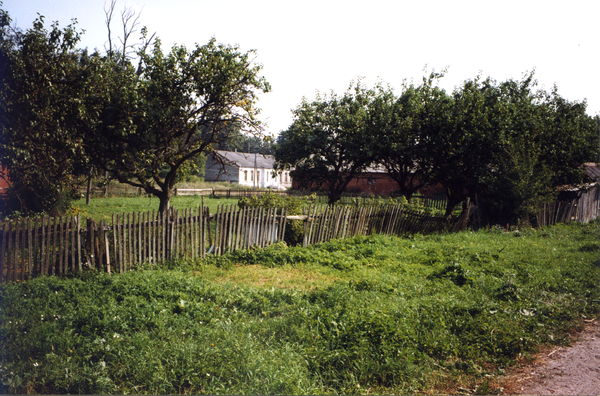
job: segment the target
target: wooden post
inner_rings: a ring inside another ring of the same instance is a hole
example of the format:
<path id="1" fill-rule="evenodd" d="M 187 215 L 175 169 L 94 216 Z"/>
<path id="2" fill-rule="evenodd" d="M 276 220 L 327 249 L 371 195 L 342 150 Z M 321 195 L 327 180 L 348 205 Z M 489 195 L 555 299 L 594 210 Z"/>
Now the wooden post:
<path id="1" fill-rule="evenodd" d="M 120 241 L 119 244 L 121 253 L 120 254 L 119 269 L 120 273 L 124 273 L 126 270 L 128 253 L 127 248 L 126 227 L 125 214 L 123 214 L 121 218 L 117 217 L 118 221 L 120 224 L 119 237 Z"/>
<path id="2" fill-rule="evenodd" d="M 150 241 L 150 255 L 152 263 L 156 264 L 157 260 L 157 251 L 156 247 L 157 237 L 157 227 L 158 227 L 156 214 L 153 208 L 151 218 L 151 222 L 149 235 Z"/>
<path id="3" fill-rule="evenodd" d="M 126 220 L 124 216 L 124 226 L 125 228 L 124 233 L 124 237 L 126 237 L 126 242 L 125 246 L 126 254 L 126 259 L 124 263 L 125 267 L 125 271 L 131 270 L 132 266 L 134 253 L 133 249 L 132 236 L 133 238 L 132 225 L 131 214 L 127 212 Z"/>
<path id="4" fill-rule="evenodd" d="M 63 275 L 67 272 L 68 268 L 68 217 L 66 218 L 60 217 L 61 225 L 61 230 L 59 254 L 60 266 L 60 274 Z"/>
<path id="5" fill-rule="evenodd" d="M 38 253 L 40 249 L 39 246 L 39 241 L 38 219 L 37 217 L 34 221 L 34 225 L 33 246 L 33 253 L 34 251 L 33 259 L 34 261 L 33 266 L 34 266 L 33 270 L 35 274 L 39 274 L 41 271 L 40 262 L 41 258 Z"/>
<path id="6" fill-rule="evenodd" d="M 280 224 L 281 232 L 279 240 L 281 241 L 285 241 L 285 234 L 287 223 L 287 215 L 288 210 L 286 207 L 283 211 L 281 220 Z"/>
<path id="7" fill-rule="evenodd" d="M 50 271 L 50 267 L 53 262 L 52 251 L 53 253 L 52 246 L 52 237 L 53 239 L 52 231 L 53 227 L 52 226 L 52 218 L 48 218 L 47 232 L 45 246 L 46 244 L 46 251 L 44 273 L 46 275 L 48 275 Z"/>
<path id="8" fill-rule="evenodd" d="M 111 275 L 110 253 L 110 249 L 107 229 L 104 232 L 104 242 L 106 261 L 106 265 L 108 274 Z M 107 225 L 103 222 L 102 225 L 104 229 L 105 225 Z"/>
<path id="9" fill-rule="evenodd" d="M 307 217 L 303 220 L 303 247 L 307 247 L 308 245 L 308 225 L 310 216 L 310 212 L 311 206 L 309 205 L 308 211 L 304 206 L 302 209 L 302 214 Z"/>
<path id="10" fill-rule="evenodd" d="M 87 246 L 88 258 L 87 262 L 89 267 L 94 268 L 95 266 L 95 248 L 94 250 L 95 242 L 95 223 L 91 218 L 87 218 Z"/>
<path id="11" fill-rule="evenodd" d="M 6 260 L 6 281 L 9 282 L 12 280 L 11 265 L 11 261 L 11 256 L 14 256 L 13 239 L 13 233 L 14 227 L 13 229 L 14 222 L 9 220 L 8 225 L 8 236 Z"/>
<path id="12" fill-rule="evenodd" d="M 206 226 L 205 227 L 206 221 L 204 205 L 203 204 L 200 210 L 200 218 L 199 222 L 200 226 L 200 246 L 201 258 L 204 258 L 206 254 L 205 234 Z M 203 203 L 203 198 L 202 201 Z"/>
<path id="13" fill-rule="evenodd" d="M 28 244 L 27 242 L 28 252 L 27 257 L 28 255 L 27 266 L 28 278 L 29 280 L 32 276 L 33 264 L 33 248 L 32 233 L 31 220 L 29 217 L 27 220 L 27 236 Z"/>
<path id="14" fill-rule="evenodd" d="M 98 269 L 100 272 L 103 268 L 104 262 L 104 253 L 105 249 L 104 248 L 105 233 L 104 220 L 99 225 L 99 229 L 98 236 L 96 239 L 96 249 Z"/>
<path id="15" fill-rule="evenodd" d="M 76 229 L 77 235 L 76 233 L 77 245 L 77 259 L 79 271 L 82 271 L 81 249 L 81 232 L 80 234 L 81 228 L 81 216 L 79 213 L 76 218 L 77 225 Z"/>
<path id="16" fill-rule="evenodd" d="M 113 243 L 113 252 L 114 264 L 117 270 L 118 266 L 118 237 L 117 239 L 118 231 L 118 221 L 115 215 L 116 214 L 112 214 L 112 221 Z"/>
<path id="17" fill-rule="evenodd" d="M 6 267 L 5 260 L 6 255 L 7 233 L 7 225 L 5 222 L 2 226 L 2 244 L 0 248 L 0 283 L 3 283 L 4 279 L 4 272 Z"/>
<path id="18" fill-rule="evenodd" d="M 25 253 L 26 239 L 26 229 L 25 231 L 26 223 L 24 219 L 17 222 L 20 223 L 19 232 L 19 237 L 21 241 L 21 245 L 20 266 L 20 272 L 19 277 L 21 282 L 23 282 L 24 278 L 26 263 Z M 18 244 L 17 247 L 18 250 Z"/>

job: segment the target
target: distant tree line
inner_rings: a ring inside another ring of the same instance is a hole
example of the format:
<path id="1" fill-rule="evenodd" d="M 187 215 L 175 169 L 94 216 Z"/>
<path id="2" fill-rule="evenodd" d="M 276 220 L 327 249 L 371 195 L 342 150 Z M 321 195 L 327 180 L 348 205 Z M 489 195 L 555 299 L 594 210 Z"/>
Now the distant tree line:
<path id="1" fill-rule="evenodd" d="M 220 44 L 213 38 L 206 44 L 189 49 L 180 45 L 174 45 L 168 53 L 162 52 L 160 40 L 139 27 L 138 16 L 128 8 L 121 13 L 123 37 L 113 38 L 111 29 L 115 5 L 114 0 L 105 11 L 108 30 L 108 44 L 104 52 L 76 48 L 82 33 L 76 29 L 75 21 L 61 30 L 57 22 L 46 28 L 43 16 L 39 16 L 31 28 L 24 30 L 14 27 L 8 12 L 0 9 L 0 163 L 4 169 L 1 176 L 10 180 L 6 212 L 15 211 L 25 214 L 44 212 L 59 214 L 67 208 L 74 195 L 75 178 L 91 178 L 98 174 L 108 174 L 109 178 L 137 187 L 159 198 L 161 212 L 167 209 L 176 183 L 187 174 L 197 172 L 203 155 L 250 135 L 259 140 L 264 136 L 262 123 L 258 120 L 257 94 L 270 91 L 270 86 L 260 74 L 262 67 L 253 62 L 253 51 L 243 52 L 236 46 Z M 141 40 L 132 44 L 132 34 L 141 33 Z"/>
<path id="2" fill-rule="evenodd" d="M 457 204 L 469 197 L 478 202 L 492 224 L 518 221 L 524 219 L 543 203 L 555 198 L 557 186 L 582 183 L 585 179 L 582 164 L 598 159 L 598 120 L 586 114 L 586 101 L 570 102 L 559 95 L 556 86 L 550 91 L 538 89 L 533 72 L 524 74 L 521 80 L 497 81 L 479 76 L 464 82 L 450 93 L 439 87 L 439 80 L 444 77 L 445 72 L 432 72 L 418 84 L 405 82 L 399 95 L 382 82 L 369 89 L 360 81 L 354 82 L 344 94 L 319 95 L 314 101 L 304 100 L 295 110 L 292 125 L 277 138 L 275 153 L 278 170 L 294 168 L 290 175 L 301 188 L 327 188 L 330 203 L 336 202 L 351 180 L 373 165 L 381 165 L 398 184 L 398 190 L 409 200 L 420 187 L 442 184 L 448 199 L 446 215 L 450 215 Z"/>

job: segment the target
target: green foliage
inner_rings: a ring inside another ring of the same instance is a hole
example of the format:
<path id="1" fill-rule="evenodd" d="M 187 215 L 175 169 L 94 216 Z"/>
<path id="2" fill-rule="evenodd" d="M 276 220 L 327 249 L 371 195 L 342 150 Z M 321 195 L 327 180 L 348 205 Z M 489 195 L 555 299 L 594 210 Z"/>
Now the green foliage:
<path id="1" fill-rule="evenodd" d="M 163 53 L 160 40 L 156 39 L 151 49 L 144 45 L 139 51 L 140 63 L 136 71 L 126 60 L 108 58 L 104 65 L 105 71 L 116 77 L 108 80 L 106 90 L 108 96 L 102 117 L 101 133 L 89 137 L 88 145 L 101 148 L 94 157 L 95 163 L 120 181 L 141 188 L 160 199 L 159 211 L 164 211 L 168 208 L 175 184 L 184 176 L 198 171 L 197 161 L 199 156 L 216 148 L 221 143 L 230 139 L 234 131 L 243 130 L 260 136 L 262 131 L 261 124 L 256 118 L 259 110 L 256 106 L 257 92 L 268 92 L 270 88 L 267 82 L 260 76 L 261 66 L 252 64 L 251 58 L 253 51 L 242 53 L 238 47 L 219 44 L 213 39 L 203 46 L 198 45 L 190 50 L 183 46 L 173 46 L 168 54 Z"/>
<path id="2" fill-rule="evenodd" d="M 271 145 L 271 136 L 266 136 L 263 138 L 242 133 L 237 127 L 230 135 L 228 139 L 224 140 L 219 143 L 218 150 L 231 151 L 238 151 L 246 153 L 255 153 L 267 155 L 273 155 L 273 148 Z"/>
<path id="3" fill-rule="evenodd" d="M 270 89 L 269 84 L 260 76 L 261 66 L 252 63 L 253 52 L 240 52 L 239 47 L 220 44 L 213 38 L 205 45 L 189 50 L 183 46 L 174 46 L 168 54 L 162 52 L 160 40 L 147 37 L 147 29 L 142 29 L 142 44 L 133 46 L 127 41 L 134 27 L 128 26 L 129 18 L 123 18 L 122 49 L 113 48 L 109 32 L 109 50 L 103 55 L 76 49 L 80 34 L 72 24 L 61 30 L 55 22 L 50 31 L 45 30 L 42 15 L 35 21 L 32 29 L 22 32 L 10 26 L 11 20 L 6 11 L 0 10 L 0 158 L 14 184 L 13 195 L 18 210 L 39 212 L 67 206 L 74 175 L 91 174 L 93 169 L 108 171 L 111 178 L 130 184 L 158 197 L 161 212 L 168 208 L 175 184 L 189 175 L 199 173 L 203 165 L 201 154 L 211 151 L 230 138 L 234 130 L 241 130 L 259 137 L 263 135 L 261 123 L 258 119 L 257 95 Z M 138 68 L 134 68 L 128 52 L 136 53 L 139 58 Z M 110 31 L 111 8 L 107 22 Z"/>
<path id="4" fill-rule="evenodd" d="M 248 197 L 242 197 L 237 204 L 241 208 L 249 207 L 250 208 L 258 208 L 256 207 L 269 208 L 286 209 L 288 215 L 297 215 L 302 214 L 302 208 L 311 200 L 311 196 L 299 198 L 283 197 L 281 195 L 270 192 L 265 194 L 257 195 L 252 195 Z M 293 246 L 302 244 L 303 234 L 303 222 L 298 220 L 289 220 L 286 225 L 284 240 L 288 245 Z"/>
<path id="5" fill-rule="evenodd" d="M 431 72 L 428 78 L 423 78 L 423 84 L 416 86 L 412 84 L 403 86 L 403 91 L 397 98 L 390 89 L 379 88 L 379 93 L 375 99 L 370 110 L 370 135 L 374 137 L 373 142 L 377 162 L 384 166 L 390 177 L 398 183 L 399 190 L 405 198 L 409 199 L 419 188 L 438 182 L 432 178 L 435 169 L 432 165 L 432 151 L 436 143 L 436 134 L 441 136 L 448 123 L 448 107 L 451 102 L 450 98 L 445 91 L 435 86 L 436 81 L 444 76 L 444 72 L 440 73 Z"/>
<path id="6" fill-rule="evenodd" d="M 279 135 L 275 149 L 276 169 L 280 171 L 293 168 L 290 174 L 296 183 L 302 188 L 315 190 L 323 188 L 328 191 L 329 203 L 332 204 L 339 200 L 351 180 L 361 174 L 373 161 L 373 153 L 370 147 L 372 139 L 367 130 L 369 104 L 373 99 L 376 91 L 367 89 L 359 82 L 351 85 L 343 95 L 319 95 L 315 101 L 309 103 L 306 99 L 293 111 L 294 119 L 291 126 Z"/>
<path id="7" fill-rule="evenodd" d="M 239 252 L 202 262 L 178 262 L 115 276 L 89 271 L 68 278 L 40 277 L 21 284 L 0 285 L 0 391 L 7 393 L 202 393 L 218 394 L 261 393 L 323 394 L 328 393 L 419 393 L 447 387 L 434 378 L 444 378 L 452 382 L 475 381 L 486 391 L 484 380 L 535 351 L 538 344 L 564 344 L 581 317 L 591 318 L 600 311 L 600 296 L 597 286 L 600 276 L 596 252 L 598 225 L 562 225 L 538 230 L 522 230 L 519 237 L 498 229 L 403 239 L 374 236 L 332 241 L 306 249 L 278 244 L 265 249 Z M 304 287 L 311 284 L 300 271 L 310 270 L 333 278 L 328 287 L 277 288 L 267 283 L 260 287 L 234 281 L 207 280 L 206 275 L 216 270 L 224 276 L 251 266 L 280 271 L 279 275 L 299 273 Z"/>
<path id="8" fill-rule="evenodd" d="M 541 205 L 554 199 L 556 187 L 566 184 L 576 184 L 584 181 L 582 164 L 597 159 L 597 123 L 586 113 L 586 102 L 570 102 L 560 96 L 555 86 L 550 93 L 538 88 L 533 72 L 524 74 L 523 79 L 500 82 L 479 76 L 466 80 L 451 92 L 447 92 L 436 85 L 445 74 L 433 72 L 419 84 L 404 84 L 398 96 L 390 88 L 379 82 L 373 89 L 366 89 L 358 82 L 342 96 L 317 97 L 313 102 L 304 101 L 294 112 L 294 123 L 278 138 L 275 153 L 279 170 L 294 168 L 292 175 L 301 188 L 328 189 L 330 203 L 336 202 L 351 180 L 373 164 L 382 165 L 392 179 L 398 183 L 398 190 L 409 200 L 414 193 L 424 186 L 442 184 L 447 196 L 446 216 L 451 215 L 455 207 L 467 197 L 478 200 L 489 223 L 520 223 L 537 211 Z"/>
<path id="9" fill-rule="evenodd" d="M 44 25 L 44 16 L 39 16 L 34 22 L 32 28 L 22 31 L 11 26 L 11 19 L 6 11 L 0 9 L 0 161 L 7 169 L 12 185 L 9 196 L 8 210 L 29 214 L 33 213 L 50 212 L 54 215 L 62 214 L 68 208 L 73 197 L 71 191 L 74 181 L 71 175 L 79 173 L 88 160 L 81 140 L 90 115 L 84 105 L 89 95 L 88 90 L 91 83 L 90 72 L 93 68 L 93 58 L 84 51 L 75 49 L 80 37 L 74 22 L 62 30 L 55 21 L 48 30 Z"/>

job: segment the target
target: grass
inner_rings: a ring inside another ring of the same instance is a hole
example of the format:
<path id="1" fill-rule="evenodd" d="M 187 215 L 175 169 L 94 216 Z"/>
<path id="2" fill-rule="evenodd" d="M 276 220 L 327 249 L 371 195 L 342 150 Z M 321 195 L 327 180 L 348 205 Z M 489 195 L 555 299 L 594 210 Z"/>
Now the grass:
<path id="1" fill-rule="evenodd" d="M 404 239 L 379 236 L 359 237 L 325 243 L 305 249 L 278 244 L 262 250 L 251 250 L 198 262 L 178 261 L 159 267 L 147 267 L 117 277 L 91 271 L 65 278 L 40 277 L 24 284 L 0 285 L 0 391 L 8 393 L 293 394 L 456 393 L 459 387 L 478 389 L 479 393 L 496 393 L 495 382 L 505 369 L 530 356 L 540 344 L 567 344 L 569 332 L 581 326 L 582 319 L 597 316 L 600 306 L 599 224 L 566 225 L 508 233 L 500 229 L 444 235 L 416 236 Z"/>
<path id="2" fill-rule="evenodd" d="M 110 223 L 112 220 L 112 215 L 131 213 L 158 211 L 159 201 L 157 197 L 109 197 L 107 198 L 92 198 L 89 205 L 85 205 L 85 199 L 78 200 L 73 203 L 73 207 L 70 214 L 80 214 L 85 218 L 92 218 L 97 222 L 104 221 Z M 195 209 L 202 205 L 202 196 L 177 196 L 172 198 L 170 203 L 171 207 L 179 210 L 192 208 Z M 237 205 L 238 198 L 213 198 L 209 196 L 204 196 L 204 204 L 209 207 L 211 213 L 214 213 L 218 205 Z"/>
<path id="3" fill-rule="evenodd" d="M 317 270 L 306 268 L 296 268 L 288 265 L 281 267 L 270 268 L 262 265 L 237 265 L 233 268 L 229 269 L 225 269 L 212 266 L 206 266 L 202 270 L 195 273 L 207 280 L 219 284 L 224 284 L 247 285 L 259 288 L 271 288 L 306 291 L 321 288 L 325 288 L 333 284 L 339 278 L 333 274 L 325 274 Z"/>

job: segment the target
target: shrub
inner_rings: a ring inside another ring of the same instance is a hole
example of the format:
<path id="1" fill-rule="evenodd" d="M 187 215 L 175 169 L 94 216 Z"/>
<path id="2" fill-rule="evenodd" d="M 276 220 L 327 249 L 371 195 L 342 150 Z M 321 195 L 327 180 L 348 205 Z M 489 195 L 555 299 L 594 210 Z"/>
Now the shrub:
<path id="1" fill-rule="evenodd" d="M 268 192 L 260 195 L 253 195 L 248 197 L 244 197 L 239 200 L 238 205 L 241 208 L 254 208 L 258 207 L 267 208 L 287 209 L 287 215 L 298 215 L 302 214 L 302 209 L 311 198 L 311 197 L 296 198 L 284 197 L 278 194 L 272 192 Z M 303 236 L 303 222 L 298 220 L 287 221 L 284 240 L 289 246 L 294 246 L 302 244 Z"/>

